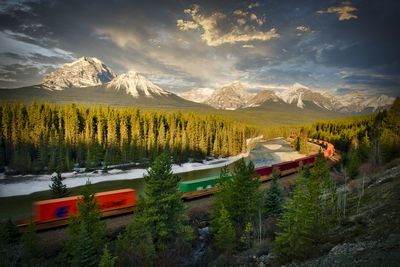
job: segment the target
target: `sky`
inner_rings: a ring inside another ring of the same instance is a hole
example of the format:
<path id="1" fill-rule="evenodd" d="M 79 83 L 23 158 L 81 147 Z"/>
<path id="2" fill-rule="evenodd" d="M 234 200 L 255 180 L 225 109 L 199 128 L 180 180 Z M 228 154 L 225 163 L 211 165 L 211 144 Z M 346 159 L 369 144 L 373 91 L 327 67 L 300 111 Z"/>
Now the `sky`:
<path id="1" fill-rule="evenodd" d="M 40 83 L 43 76 L 58 68 L 63 64 L 85 56 L 98 58 L 118 74 L 131 70 L 142 73 L 155 83 L 166 89 L 176 92 L 199 88 L 216 88 L 234 81 L 240 81 L 250 90 L 287 88 L 297 82 L 312 88 L 343 93 L 354 89 L 396 96 L 400 95 L 400 36 L 397 29 L 400 24 L 400 0 L 355 0 L 351 1 L 297 0 L 238 1 L 230 0 L 213 1 L 169 0 L 124 1 L 120 0 L 55 0 L 51 1 L 23 0 L 16 1 L 2 0 L 0 4 L 0 88 L 16 88 Z"/>

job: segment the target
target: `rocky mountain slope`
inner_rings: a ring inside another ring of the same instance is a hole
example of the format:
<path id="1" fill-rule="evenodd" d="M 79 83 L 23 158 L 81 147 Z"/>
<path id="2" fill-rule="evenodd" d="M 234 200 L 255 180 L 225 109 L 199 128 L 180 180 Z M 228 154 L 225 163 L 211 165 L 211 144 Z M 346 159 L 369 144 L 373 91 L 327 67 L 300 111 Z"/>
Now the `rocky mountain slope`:
<path id="1" fill-rule="evenodd" d="M 294 84 L 285 90 L 280 92 L 275 92 L 271 90 L 263 90 L 256 93 L 249 93 L 245 87 L 239 81 L 216 90 L 210 95 L 201 89 L 197 89 L 180 94 L 180 96 L 189 100 L 201 103 L 205 103 L 215 108 L 220 109 L 232 110 L 242 108 L 251 108 L 275 104 L 279 102 L 282 107 L 286 104 L 297 107 L 299 109 L 309 109 L 333 112 L 350 113 L 373 112 L 389 107 L 393 102 L 395 98 L 384 95 L 370 95 L 360 91 L 352 91 L 348 94 L 340 95 L 333 94 L 329 92 L 324 92 L 313 90 L 299 83 Z"/>
<path id="2" fill-rule="evenodd" d="M 274 110 L 293 112 L 306 111 L 332 113 L 353 113 L 372 112 L 386 108 L 393 103 L 394 98 L 383 95 L 369 95 L 361 91 L 353 91 L 344 95 L 337 95 L 327 92 L 316 91 L 298 83 L 283 91 L 263 90 L 253 94 L 239 81 L 234 82 L 216 89 L 202 88 L 181 93 L 177 95 L 164 89 L 153 83 L 142 74 L 132 71 L 117 76 L 112 70 L 97 58 L 83 57 L 73 62 L 62 65 L 61 68 L 45 76 L 40 85 L 10 90 L 0 90 L 1 99 L 5 101 L 11 100 L 30 101 L 34 100 L 57 101 L 66 101 L 110 103 L 118 103 L 149 105 L 163 105 L 167 103 L 172 106 L 206 106 L 226 110 L 249 109 L 265 109 L 269 111 Z"/>
<path id="3" fill-rule="evenodd" d="M 247 102 L 245 107 L 256 107 L 261 106 L 261 105 L 272 101 L 272 102 L 276 103 L 281 102 L 283 101 L 278 97 L 274 91 L 270 90 L 261 90 L 251 97 Z"/>
<path id="4" fill-rule="evenodd" d="M 249 93 L 240 82 L 234 82 L 234 83 L 224 86 L 215 90 L 212 94 L 209 99 L 207 99 L 205 103 L 215 108 L 219 109 L 234 110 L 242 107 L 246 105 L 248 101 L 254 94 Z"/>
<path id="5" fill-rule="evenodd" d="M 62 90 L 66 88 L 77 87 L 84 87 L 95 86 L 103 84 L 109 82 L 116 77 L 116 74 L 109 68 L 99 60 L 97 58 L 83 57 L 73 62 L 65 64 L 59 69 L 55 71 L 44 77 L 42 84 L 45 88 L 52 90 Z"/>
<path id="6" fill-rule="evenodd" d="M 34 86 L 12 89 L 0 89 L 0 99 L 3 101 L 29 101 L 72 102 L 91 104 L 108 104 L 120 106 L 130 106 L 132 105 L 150 107 L 205 107 L 205 105 L 192 102 L 184 99 L 154 84 L 142 74 L 131 71 L 117 76 L 112 70 L 99 60 L 95 58 L 83 57 L 73 62 L 65 64 L 58 70 L 51 73 L 44 78 L 41 84 Z"/>

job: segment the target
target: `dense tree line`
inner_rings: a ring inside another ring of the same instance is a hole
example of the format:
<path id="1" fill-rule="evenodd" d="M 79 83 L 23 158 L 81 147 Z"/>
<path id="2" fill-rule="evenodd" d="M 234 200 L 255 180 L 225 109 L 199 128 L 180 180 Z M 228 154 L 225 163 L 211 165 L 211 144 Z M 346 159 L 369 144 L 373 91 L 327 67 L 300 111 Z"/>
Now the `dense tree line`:
<path id="1" fill-rule="evenodd" d="M 144 111 L 134 108 L 115 108 L 99 106 L 79 106 L 72 104 L 60 106 L 46 103 L 34 103 L 29 105 L 17 103 L 0 105 L 0 168 L 7 166 L 11 170 L 20 173 L 49 172 L 70 170 L 75 166 L 92 168 L 97 166 L 133 162 L 148 163 L 163 151 L 170 151 L 174 161 L 178 163 L 185 162 L 190 158 L 201 159 L 208 155 L 217 156 L 235 155 L 245 150 L 246 140 L 252 133 L 252 129 L 234 121 L 211 115 L 196 115 L 192 113 Z"/>
<path id="2" fill-rule="evenodd" d="M 400 98 L 397 98 L 390 109 L 379 112 L 371 115 L 316 123 L 310 127 L 302 129 L 311 137 L 318 139 L 326 140 L 334 144 L 336 148 L 342 152 L 343 163 L 350 178 L 355 178 L 358 174 L 358 169 L 362 163 L 367 162 L 375 166 L 379 166 L 400 156 Z"/>

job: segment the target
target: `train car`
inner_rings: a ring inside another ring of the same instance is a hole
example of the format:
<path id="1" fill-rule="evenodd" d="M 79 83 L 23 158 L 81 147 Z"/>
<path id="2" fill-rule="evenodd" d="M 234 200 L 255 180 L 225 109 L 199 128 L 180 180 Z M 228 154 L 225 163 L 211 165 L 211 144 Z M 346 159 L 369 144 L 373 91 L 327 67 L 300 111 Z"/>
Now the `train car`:
<path id="1" fill-rule="evenodd" d="M 136 205 L 137 197 L 135 189 L 122 189 L 120 190 L 116 190 L 98 193 L 94 195 L 100 208 L 100 211 L 102 211 L 102 216 L 105 217 L 127 212 L 132 211 Z"/>
<path id="2" fill-rule="evenodd" d="M 273 167 L 271 166 L 264 166 L 262 167 L 257 167 L 255 170 L 256 175 L 259 176 L 260 181 L 266 181 L 272 178 Z"/>
<path id="3" fill-rule="evenodd" d="M 77 203 L 80 197 L 81 196 L 73 196 L 69 197 L 47 200 L 34 202 L 34 211 L 36 216 L 34 220 L 35 222 L 39 222 L 43 223 L 56 220 L 64 219 L 69 217 L 73 215 L 78 215 L 77 207 Z"/>
<path id="4" fill-rule="evenodd" d="M 34 202 L 34 209 L 35 215 L 34 222 L 38 224 L 38 229 L 46 229 L 46 227 L 52 227 L 67 224 L 69 216 L 78 215 L 78 210 L 77 205 L 82 196 L 73 196 L 69 197 L 47 200 Z M 95 198 L 99 206 L 99 210 L 102 212 L 102 216 L 105 217 L 133 211 L 136 204 L 137 198 L 136 191 L 133 189 L 123 189 L 121 190 L 116 190 L 105 192 L 95 194 Z M 39 224 L 47 224 L 41 226 Z M 49 223 L 53 222 L 53 224 Z"/>
<path id="5" fill-rule="evenodd" d="M 300 159 L 299 161 L 301 161 L 301 165 L 304 166 L 306 165 L 310 167 L 314 166 L 316 159 L 317 155 L 311 155 Z"/>
<path id="6" fill-rule="evenodd" d="M 187 199 L 191 199 L 212 194 L 218 191 L 219 180 L 220 178 L 218 174 L 217 176 L 213 176 L 194 180 L 187 181 L 183 181 L 179 183 L 179 189 L 182 193 L 182 198 Z"/>
<path id="7" fill-rule="evenodd" d="M 284 176 L 297 172 L 299 168 L 299 162 L 297 161 L 287 161 L 289 162 L 284 162 L 276 164 L 275 164 L 271 167 L 278 169 L 281 176 Z"/>
<path id="8" fill-rule="evenodd" d="M 213 176 L 209 177 L 187 181 L 183 181 L 179 183 L 179 189 L 183 194 L 182 193 L 182 198 L 187 199 L 191 199 L 215 193 L 217 190 L 218 192 L 218 187 L 220 176 Z"/>

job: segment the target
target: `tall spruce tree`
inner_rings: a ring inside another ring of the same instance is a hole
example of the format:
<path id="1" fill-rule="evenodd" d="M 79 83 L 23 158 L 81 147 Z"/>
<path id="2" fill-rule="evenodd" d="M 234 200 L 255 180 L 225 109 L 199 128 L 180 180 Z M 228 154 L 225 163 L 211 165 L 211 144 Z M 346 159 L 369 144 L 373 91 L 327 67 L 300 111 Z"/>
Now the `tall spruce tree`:
<path id="1" fill-rule="evenodd" d="M 118 262 L 119 266 L 139 266 L 150 267 L 154 266 L 155 262 L 156 253 L 150 228 L 146 220 L 144 212 L 144 206 L 143 199 L 140 199 L 137 205 L 133 221 L 128 224 L 124 233 L 119 234 L 116 243 L 116 248 L 118 256 Z"/>
<path id="2" fill-rule="evenodd" d="M 219 213 L 211 223 L 212 228 L 215 239 L 215 244 L 216 248 L 222 252 L 230 254 L 232 253 L 235 247 L 236 235 L 232 222 L 227 211 L 224 206 L 221 206 L 217 212 Z"/>
<path id="3" fill-rule="evenodd" d="M 287 202 L 284 208 L 285 211 L 278 223 L 281 230 L 277 235 L 274 245 L 275 253 L 284 261 L 293 259 L 306 257 L 311 250 L 313 246 L 324 239 L 329 231 L 336 223 L 336 190 L 329 173 L 329 169 L 326 164 L 322 155 L 320 154 L 317 159 L 316 164 L 309 174 L 303 171 L 296 182 L 296 186 L 292 196 Z"/>
<path id="4" fill-rule="evenodd" d="M 105 222 L 100 221 L 101 215 L 98 209 L 97 203 L 92 192 L 90 182 L 87 182 L 82 191 L 82 196 L 78 203 L 78 209 L 79 215 L 77 216 L 71 217 L 70 230 L 69 250 L 72 257 L 71 262 L 71 266 L 84 267 L 93 266 L 97 266 L 105 241 Z"/>
<path id="5" fill-rule="evenodd" d="M 274 170 L 272 176 L 272 181 L 271 185 L 266 191 L 264 201 L 264 213 L 266 217 L 279 217 L 283 211 L 283 191 L 280 185 L 278 180 L 280 176 L 279 177 L 279 173 Z"/>
<path id="6" fill-rule="evenodd" d="M 155 160 L 148 171 L 148 175 L 144 176 L 145 186 L 145 191 L 146 197 L 144 201 L 143 215 L 146 225 L 148 225 L 153 241 L 157 251 L 162 251 L 168 248 L 178 240 L 187 241 L 192 238 L 192 232 L 191 228 L 188 224 L 188 217 L 186 212 L 186 208 L 181 198 L 181 194 L 178 189 L 178 185 L 180 178 L 172 173 L 170 157 L 167 153 L 163 153 L 155 159 Z"/>
<path id="7" fill-rule="evenodd" d="M 258 189 L 260 183 L 254 173 L 254 165 L 250 161 L 247 165 L 246 162 L 243 158 L 236 162 L 235 164 L 233 172 L 230 179 L 220 179 L 225 180 L 222 184 L 222 190 L 215 195 L 214 202 L 214 209 L 219 210 L 222 206 L 226 209 L 236 231 L 237 236 L 241 236 L 245 228 L 246 224 L 253 221 L 257 215 L 259 203 L 261 199 L 261 195 Z M 226 173 L 221 173 L 222 176 L 226 176 Z"/>

